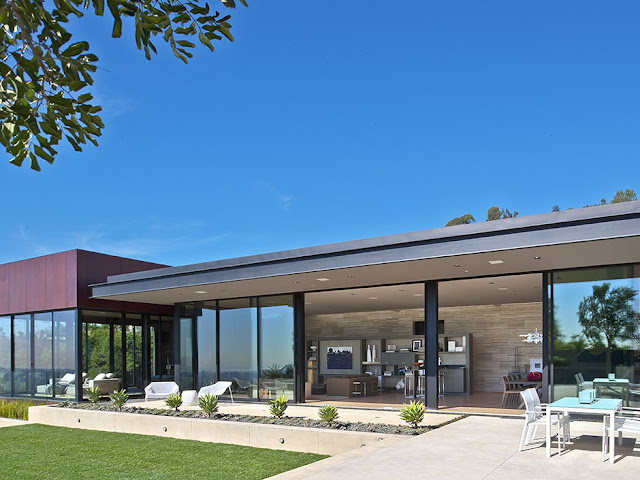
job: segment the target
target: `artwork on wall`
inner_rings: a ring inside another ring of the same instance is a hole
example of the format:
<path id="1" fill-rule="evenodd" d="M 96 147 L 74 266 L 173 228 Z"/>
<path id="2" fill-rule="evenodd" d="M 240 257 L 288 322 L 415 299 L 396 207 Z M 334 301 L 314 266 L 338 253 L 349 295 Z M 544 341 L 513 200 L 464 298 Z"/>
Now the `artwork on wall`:
<path id="1" fill-rule="evenodd" d="M 327 369 L 333 370 L 352 369 L 353 361 L 353 354 L 351 346 L 343 346 L 339 347 L 327 347 Z"/>

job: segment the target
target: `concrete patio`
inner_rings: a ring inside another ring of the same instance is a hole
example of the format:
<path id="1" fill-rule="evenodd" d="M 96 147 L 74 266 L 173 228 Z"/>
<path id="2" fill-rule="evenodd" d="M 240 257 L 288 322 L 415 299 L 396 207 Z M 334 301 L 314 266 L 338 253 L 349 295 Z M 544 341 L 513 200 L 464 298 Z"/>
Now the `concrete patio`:
<path id="1" fill-rule="evenodd" d="M 517 478 L 530 478 L 562 480 L 573 480 L 587 476 L 600 479 L 634 478 L 640 471 L 640 446 L 635 437 L 625 436 L 623 446 L 616 446 L 616 461 L 614 465 L 601 461 L 601 422 L 572 422 L 572 441 L 560 456 L 554 448 L 551 458 L 546 458 L 542 440 L 528 446 L 520 453 L 518 447 L 523 421 L 518 419 L 475 416 L 471 416 L 438 429 L 385 448 L 367 447 L 352 451 L 273 477 L 278 480 L 308 479 L 315 480 L 342 478 L 392 479 L 396 480 L 421 478 L 478 480 L 483 479 L 497 480 Z"/>

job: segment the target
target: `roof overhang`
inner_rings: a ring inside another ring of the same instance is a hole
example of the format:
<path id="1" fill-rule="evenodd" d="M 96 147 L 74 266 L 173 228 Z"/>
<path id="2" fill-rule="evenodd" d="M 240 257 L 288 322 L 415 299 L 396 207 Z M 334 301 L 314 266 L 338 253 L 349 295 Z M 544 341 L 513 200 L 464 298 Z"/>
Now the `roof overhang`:
<path id="1" fill-rule="evenodd" d="M 561 269 L 640 262 L 640 202 L 631 202 L 415 232 L 184 266 L 166 268 L 109 277 L 106 283 L 93 286 L 93 297 L 148 303 L 167 304 L 207 299 L 217 299 L 405 283 L 548 271 Z M 503 263 L 489 263 L 497 259 Z"/>

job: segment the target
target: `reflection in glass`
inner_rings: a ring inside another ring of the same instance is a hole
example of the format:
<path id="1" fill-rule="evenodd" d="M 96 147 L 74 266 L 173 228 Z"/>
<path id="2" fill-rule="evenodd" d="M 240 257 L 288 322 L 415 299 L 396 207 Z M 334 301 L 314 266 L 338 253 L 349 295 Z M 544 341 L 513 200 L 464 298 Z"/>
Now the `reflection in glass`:
<path id="1" fill-rule="evenodd" d="M 7 316 L 8 317 L 0 317 L 0 396 L 11 396 L 11 317 Z"/>
<path id="2" fill-rule="evenodd" d="M 54 378 L 56 379 L 55 396 L 60 397 L 66 396 L 71 397 L 75 396 L 75 387 L 69 388 L 68 380 L 71 375 L 75 374 L 75 311 L 69 310 L 67 311 L 59 311 L 53 312 L 54 344 Z M 66 381 L 61 381 L 64 377 Z M 72 383 L 75 384 L 75 378 Z"/>
<path id="3" fill-rule="evenodd" d="M 232 381 L 233 395 L 242 396 L 252 398 L 258 398 L 257 383 L 258 372 L 257 361 L 257 311 L 255 299 L 238 299 L 219 301 L 220 367 L 220 380 Z"/>
<path id="4" fill-rule="evenodd" d="M 128 391 L 133 392 L 142 390 L 143 386 L 142 377 L 142 318 L 140 314 L 127 313 L 125 317 L 126 327 L 125 325 L 126 339 L 126 386 Z"/>
<path id="5" fill-rule="evenodd" d="M 180 318 L 180 385 L 182 390 L 193 389 L 193 343 L 192 318 Z"/>
<path id="6" fill-rule="evenodd" d="M 204 308 L 204 304 L 196 304 L 197 322 L 198 368 L 198 388 L 205 386 L 214 384 L 217 380 L 216 349 L 216 309 Z"/>
<path id="7" fill-rule="evenodd" d="M 598 380 L 593 384 L 594 379 L 607 378 L 610 373 L 617 379 L 628 380 L 630 384 L 640 383 L 640 344 L 638 340 L 640 331 L 640 308 L 638 292 L 640 288 L 640 266 L 620 266 L 614 267 L 557 272 L 552 275 L 553 354 L 554 373 L 553 398 L 557 399 L 567 396 L 575 396 L 580 388 L 596 387 L 598 396 L 604 397 L 609 396 L 628 399 L 631 405 L 640 406 L 640 396 L 631 394 L 622 386 L 605 387 L 600 385 Z"/>
<path id="8" fill-rule="evenodd" d="M 272 399 L 284 394 L 292 401 L 294 394 L 294 325 L 293 302 L 292 296 L 286 295 L 285 296 L 263 297 L 259 298 L 260 312 L 260 371 L 259 393 L 261 399 Z"/>
<path id="9" fill-rule="evenodd" d="M 109 324 L 103 323 L 83 323 L 83 348 L 84 362 L 83 369 L 87 374 L 87 379 L 93 379 L 100 373 L 106 373 L 110 372 L 110 335 L 111 329 Z"/>
<path id="10" fill-rule="evenodd" d="M 16 315 L 13 320 L 14 340 L 14 370 L 13 374 L 14 386 L 14 396 L 20 396 L 31 395 L 32 391 L 30 374 L 31 370 L 30 353 L 30 315 Z"/>
<path id="11" fill-rule="evenodd" d="M 34 315 L 34 369 L 33 374 L 36 387 L 36 395 L 49 397 L 53 396 L 53 368 L 52 363 L 53 359 L 52 350 L 53 337 L 52 332 L 52 312 L 40 313 Z"/>

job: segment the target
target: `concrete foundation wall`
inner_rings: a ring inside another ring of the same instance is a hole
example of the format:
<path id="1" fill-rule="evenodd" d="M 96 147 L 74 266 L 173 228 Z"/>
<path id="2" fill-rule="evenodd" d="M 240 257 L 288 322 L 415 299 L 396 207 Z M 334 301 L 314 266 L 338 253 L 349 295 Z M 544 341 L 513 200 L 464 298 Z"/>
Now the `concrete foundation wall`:
<path id="1" fill-rule="evenodd" d="M 388 445 L 401 441 L 407 437 L 394 435 L 341 431 L 323 429 L 269 425 L 214 420 L 158 416 L 117 412 L 96 411 L 45 406 L 29 407 L 29 422 L 64 427 L 147 435 L 194 440 L 208 442 L 233 444 L 272 449 L 334 455 L 367 445 L 378 444 L 383 442 Z"/>

